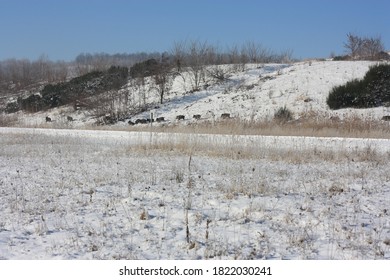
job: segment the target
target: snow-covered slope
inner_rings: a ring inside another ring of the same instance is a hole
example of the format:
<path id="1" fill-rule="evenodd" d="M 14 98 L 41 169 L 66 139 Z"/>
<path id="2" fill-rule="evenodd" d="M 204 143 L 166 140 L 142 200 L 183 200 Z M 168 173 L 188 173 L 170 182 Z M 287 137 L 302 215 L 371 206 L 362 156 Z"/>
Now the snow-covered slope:
<path id="1" fill-rule="evenodd" d="M 314 115 L 328 118 L 332 116 L 337 116 L 341 119 L 348 116 L 355 116 L 365 119 L 373 119 L 380 120 L 382 116 L 390 114 L 390 109 L 383 107 L 368 109 L 345 109 L 334 111 L 329 109 L 326 103 L 326 99 L 330 91 L 334 86 L 343 84 L 353 79 L 363 78 L 370 66 L 377 62 L 359 61 L 310 61 L 291 64 L 246 65 L 246 70 L 236 71 L 234 66 L 225 66 L 227 80 L 217 83 L 208 80 L 201 91 L 191 92 L 191 83 L 189 75 L 185 73 L 175 78 L 170 93 L 165 95 L 163 104 L 159 104 L 159 97 L 155 90 L 151 90 L 147 82 L 141 97 L 139 91 L 129 82 L 128 88 L 123 89 L 130 92 L 131 101 L 135 104 L 146 102 L 152 109 L 130 117 L 124 122 L 119 122 L 117 126 L 126 126 L 128 120 L 134 121 L 140 118 L 149 118 L 152 111 L 154 117 L 164 117 L 164 124 L 177 123 L 176 116 L 185 115 L 185 121 L 180 123 L 195 122 L 194 115 L 201 115 L 201 120 L 214 121 L 220 120 L 222 114 L 230 114 L 231 117 L 243 120 L 271 120 L 278 109 L 285 106 L 294 113 L 294 118 L 298 119 L 306 115 Z M 39 126 L 45 123 L 45 116 L 50 115 L 55 122 L 47 126 L 52 127 L 82 127 L 97 121 L 84 111 L 75 111 L 69 107 L 62 107 L 44 113 L 28 114 L 19 114 L 20 120 L 19 125 Z M 75 122 L 67 123 L 67 115 L 72 116 Z"/>
<path id="2" fill-rule="evenodd" d="M 387 113 L 387 108 L 381 108 L 354 110 L 348 109 L 333 111 L 328 108 L 326 101 L 329 92 L 333 87 L 354 79 L 363 77 L 373 62 L 354 62 L 315 61 L 298 63 L 290 65 L 265 65 L 260 67 L 250 66 L 246 71 L 233 73 L 226 82 L 213 85 L 204 90 L 189 94 L 181 94 L 185 87 L 179 77 L 175 82 L 173 91 L 177 94 L 170 95 L 162 106 L 154 111 L 157 115 L 174 122 L 176 115 L 184 115 L 188 120 L 193 121 L 193 115 L 198 114 L 204 119 L 218 119 L 224 113 L 228 113 L 232 116 L 244 120 L 260 120 L 271 119 L 279 108 L 285 106 L 293 112 L 296 119 L 312 111 L 321 116 L 328 116 L 337 115 L 341 118 L 355 114 L 363 118 L 379 118 Z M 146 117 L 150 113 L 146 112 L 133 118 Z"/>

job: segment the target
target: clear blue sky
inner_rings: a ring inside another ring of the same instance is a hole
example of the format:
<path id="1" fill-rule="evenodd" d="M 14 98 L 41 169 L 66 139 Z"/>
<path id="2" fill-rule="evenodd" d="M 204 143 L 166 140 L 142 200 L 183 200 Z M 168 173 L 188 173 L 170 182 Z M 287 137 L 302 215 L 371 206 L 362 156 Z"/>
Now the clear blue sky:
<path id="1" fill-rule="evenodd" d="M 26 58 L 34 60 L 44 53 L 52 60 L 72 60 L 79 54 L 83 52 L 95 53 L 104 52 L 112 54 L 138 52 L 169 51 L 175 41 L 194 40 L 206 41 L 222 48 L 236 44 L 240 45 L 248 40 L 259 43 L 276 51 L 291 49 L 296 58 L 319 57 L 328 57 L 332 51 L 339 55 L 344 53 L 343 43 L 349 31 L 361 36 L 381 36 L 386 48 L 390 50 L 390 0 L 206 0 L 37 0 L 0 0 L 0 60 L 11 58 Z"/>

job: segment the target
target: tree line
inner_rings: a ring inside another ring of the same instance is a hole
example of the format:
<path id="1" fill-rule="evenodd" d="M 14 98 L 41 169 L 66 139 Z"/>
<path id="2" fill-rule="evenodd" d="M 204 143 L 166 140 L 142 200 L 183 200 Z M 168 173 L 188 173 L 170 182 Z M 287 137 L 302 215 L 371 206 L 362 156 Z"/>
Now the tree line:
<path id="1" fill-rule="evenodd" d="M 35 87 L 49 83 L 53 83 L 64 82 L 75 77 L 81 76 L 94 71 L 104 71 L 108 69 L 112 66 L 119 66 L 128 67 L 140 61 L 154 57 L 158 57 L 159 53 L 154 53 L 116 54 L 112 55 L 104 53 L 91 54 L 87 53 L 82 53 L 76 57 L 74 61 L 69 62 L 61 61 L 52 61 L 45 55 L 40 56 L 37 60 L 32 61 L 28 59 L 9 59 L 0 61 L 0 96 L 4 96 L 8 93 L 16 92 L 31 87 Z"/>
<path id="2" fill-rule="evenodd" d="M 194 88 L 196 88 L 202 74 L 199 70 L 206 65 L 213 65 L 232 64 L 243 67 L 248 63 L 273 63 L 288 62 L 293 61 L 293 50 L 287 50 L 276 52 L 258 43 L 248 41 L 240 45 L 236 45 L 224 48 L 210 44 L 206 41 L 193 40 L 174 42 L 170 50 L 162 53 L 158 52 L 146 53 L 147 52 L 114 54 L 100 53 L 81 53 L 71 62 L 59 61 L 52 61 L 45 55 L 40 56 L 37 60 L 32 61 L 28 59 L 9 59 L 0 61 L 0 96 L 19 91 L 33 85 L 60 82 L 95 71 L 104 71 L 113 66 L 117 66 L 130 68 L 138 63 L 152 59 L 159 61 L 163 58 L 180 72 L 184 66 L 196 76 Z M 348 54 L 341 59 L 380 59 L 385 53 L 385 48 L 380 36 L 374 37 L 362 37 L 352 33 L 347 33 L 347 41 L 343 44 Z"/>
<path id="3" fill-rule="evenodd" d="M 0 62 L 0 85 L 2 86 L 0 89 L 4 89 L 5 85 L 10 90 L 18 90 L 32 84 L 43 82 L 48 82 L 63 81 L 67 79 L 69 72 L 69 64 L 63 61 L 51 62 L 46 56 L 42 56 L 33 62 L 27 59 L 9 59 Z"/>

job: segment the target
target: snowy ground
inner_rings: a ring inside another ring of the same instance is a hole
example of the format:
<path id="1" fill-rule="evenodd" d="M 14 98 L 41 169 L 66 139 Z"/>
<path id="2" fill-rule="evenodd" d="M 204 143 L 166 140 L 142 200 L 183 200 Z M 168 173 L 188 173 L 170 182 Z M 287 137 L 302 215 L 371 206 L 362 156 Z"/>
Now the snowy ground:
<path id="1" fill-rule="evenodd" d="M 0 128 L 0 259 L 390 259 L 390 140 L 246 136 L 160 134 L 124 132 Z"/>

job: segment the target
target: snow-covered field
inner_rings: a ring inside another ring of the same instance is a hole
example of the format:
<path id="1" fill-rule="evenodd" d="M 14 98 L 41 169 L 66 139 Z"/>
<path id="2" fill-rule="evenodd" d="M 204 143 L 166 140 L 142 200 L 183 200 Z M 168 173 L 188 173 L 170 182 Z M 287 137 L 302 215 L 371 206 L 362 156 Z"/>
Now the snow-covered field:
<path id="1" fill-rule="evenodd" d="M 0 259 L 390 259 L 390 139 L 367 139 L 209 135 L 98 131 L 33 129 L 0 128 Z"/>

